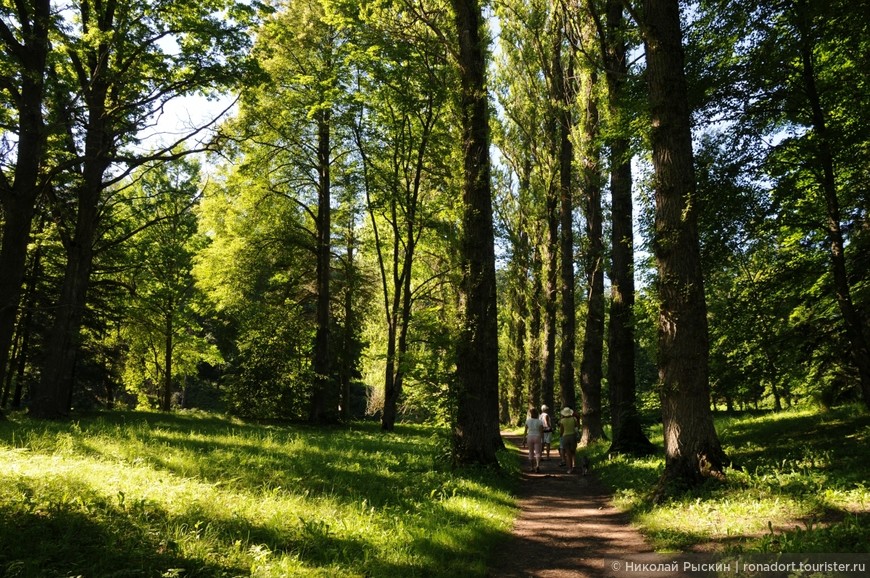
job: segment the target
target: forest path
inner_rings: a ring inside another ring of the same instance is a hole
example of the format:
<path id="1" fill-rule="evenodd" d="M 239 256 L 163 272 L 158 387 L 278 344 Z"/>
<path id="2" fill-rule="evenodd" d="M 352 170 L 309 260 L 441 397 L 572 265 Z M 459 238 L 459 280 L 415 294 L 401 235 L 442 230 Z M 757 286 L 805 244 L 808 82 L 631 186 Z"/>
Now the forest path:
<path id="1" fill-rule="evenodd" d="M 623 571 L 622 561 L 626 555 L 652 554 L 653 550 L 638 531 L 630 525 L 629 517 L 612 505 L 610 493 L 591 471 L 588 475 L 566 473 L 566 468 L 560 467 L 558 451 L 553 450 L 550 459 L 541 461 L 540 473 L 530 473 L 526 448 L 519 448 L 523 436 L 502 434 L 506 446 L 522 454 L 523 473 L 518 496 L 521 512 L 514 525 L 513 536 L 492 555 L 488 576 L 495 578 L 534 577 L 541 578 L 632 577 L 632 573 Z M 677 574 L 656 573 L 661 578 Z"/>

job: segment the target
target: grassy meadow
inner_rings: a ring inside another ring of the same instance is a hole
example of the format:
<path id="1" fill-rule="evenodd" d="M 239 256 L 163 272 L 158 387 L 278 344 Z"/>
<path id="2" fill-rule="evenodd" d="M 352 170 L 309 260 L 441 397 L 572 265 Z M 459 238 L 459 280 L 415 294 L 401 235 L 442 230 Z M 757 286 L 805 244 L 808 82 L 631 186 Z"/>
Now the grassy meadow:
<path id="1" fill-rule="evenodd" d="M 633 519 L 657 550 L 668 552 L 713 551 L 730 553 L 811 552 L 840 553 L 870 553 L 870 416 L 858 406 L 827 411 L 816 409 L 717 418 L 717 428 L 723 447 L 734 467 L 727 470 L 725 482 L 711 481 L 682 497 L 654 506 L 648 498 L 664 465 L 662 456 L 638 460 L 606 456 L 607 443 L 584 449 L 592 459 L 597 475 L 614 490 L 616 505 L 632 514 Z M 649 433 L 653 442 L 662 447 L 661 425 Z"/>
<path id="2" fill-rule="evenodd" d="M 340 428 L 253 424 L 214 415 L 106 412 L 63 422 L 38 422 L 16 414 L 0 425 L 0 577 L 62 576 L 105 577 L 148 576 L 361 577 L 484 576 L 491 546 L 507 538 L 517 509 L 512 495 L 519 473 L 519 453 L 503 452 L 501 473 L 485 469 L 451 470 L 447 459 L 449 448 L 445 430 L 402 424 L 395 433 L 383 434 L 376 423 L 359 423 Z M 824 412 L 812 410 L 716 418 L 721 441 L 737 469 L 728 469 L 726 482 L 713 481 L 680 498 L 653 506 L 648 498 L 663 465 L 661 456 L 638 460 L 606 456 L 607 443 L 581 450 L 591 457 L 596 474 L 614 490 L 616 505 L 628 512 L 656 549 L 663 552 L 870 552 L 870 416 L 856 407 Z M 661 446 L 661 428 L 649 434 Z"/>
<path id="3" fill-rule="evenodd" d="M 44 423 L 13 414 L 0 428 L 0 576 L 79 576 L 90 577 L 153 576 L 253 576 L 258 577 L 315 576 L 483 576 L 488 550 L 508 535 L 516 512 L 510 492 L 518 471 L 517 458 L 505 453 L 502 474 L 485 469 L 452 471 L 445 457 L 449 444 L 442 429 L 402 425 L 393 433 L 383 434 L 376 423 L 359 423 L 347 428 L 257 425 L 211 415 L 114 412 L 79 418 L 72 422 Z"/>

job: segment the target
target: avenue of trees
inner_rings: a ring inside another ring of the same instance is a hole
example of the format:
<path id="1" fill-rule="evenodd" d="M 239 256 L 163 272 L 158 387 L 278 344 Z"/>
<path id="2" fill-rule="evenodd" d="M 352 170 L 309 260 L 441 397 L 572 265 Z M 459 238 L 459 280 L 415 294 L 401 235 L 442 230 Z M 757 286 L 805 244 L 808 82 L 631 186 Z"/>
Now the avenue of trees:
<path id="1" fill-rule="evenodd" d="M 861 402 L 870 408 L 870 82 L 870 1 L 794 0 L 760 3 L 743 0 L 300 0 L 234 1 L 0 0 L 0 226 L 0 410 L 25 408 L 36 418 L 59 419 L 89 407 L 199 407 L 248 417 L 332 423 L 371 415 L 388 431 L 404 418 L 450 425 L 456 462 L 495 464 L 500 424 L 520 425 L 529 406 L 573 407 L 582 414 L 583 444 L 608 440 L 614 453 L 655 452 L 644 426 L 660 419 L 665 431 L 666 483 L 721 475 L 727 463 L 713 426 L 713 411 Z M 173 102 L 225 102 L 208 120 L 179 127 L 164 123 Z"/>

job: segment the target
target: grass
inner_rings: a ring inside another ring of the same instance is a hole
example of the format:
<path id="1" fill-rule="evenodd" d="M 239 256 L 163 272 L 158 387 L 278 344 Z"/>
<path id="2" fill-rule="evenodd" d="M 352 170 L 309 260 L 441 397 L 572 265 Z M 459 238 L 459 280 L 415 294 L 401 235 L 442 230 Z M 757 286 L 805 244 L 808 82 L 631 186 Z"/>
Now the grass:
<path id="1" fill-rule="evenodd" d="M 450 470 L 445 457 L 449 442 L 443 429 L 404 425 L 385 435 L 375 423 L 357 423 L 345 428 L 258 425 L 213 415 L 112 412 L 83 417 L 73 422 L 37 422 L 16 414 L 0 424 L 0 576 L 181 577 L 485 576 L 490 549 L 507 538 L 517 509 L 513 495 L 519 468 L 520 454 L 504 452 L 501 473 L 485 469 Z M 598 476 L 613 488 L 617 506 L 627 510 L 658 551 L 785 552 L 870 553 L 870 416 L 856 407 L 822 413 L 812 410 L 716 418 L 724 449 L 739 469 L 728 469 L 725 482 L 711 482 L 684 496 L 655 506 L 647 499 L 664 465 L 661 456 L 643 459 L 607 458 L 605 443 L 585 449 Z M 649 432 L 661 447 L 661 429 Z"/>
<path id="2" fill-rule="evenodd" d="M 616 505 L 631 513 L 634 520 L 659 551 L 719 551 L 731 553 L 778 552 L 870 553 L 870 415 L 855 406 L 826 412 L 816 409 L 760 415 L 717 417 L 717 430 L 724 448 L 735 467 L 728 469 L 725 482 L 711 481 L 690 493 L 657 506 L 650 505 L 649 494 L 664 465 L 662 456 L 643 459 L 608 458 L 606 443 L 587 448 L 600 478 L 614 489 Z M 662 447 L 661 426 L 649 433 L 653 442 Z"/>
<path id="3" fill-rule="evenodd" d="M 505 453 L 503 474 L 484 469 L 451 470 L 443 458 L 447 442 L 441 429 L 405 425 L 386 435 L 373 423 L 360 423 L 344 429 L 256 425 L 210 415 L 111 412 L 62 423 L 36 422 L 15 414 L 0 424 L 0 576 L 135 576 L 484 576 L 488 550 L 508 536 L 516 510 L 511 494 L 518 467 L 516 458 Z"/>

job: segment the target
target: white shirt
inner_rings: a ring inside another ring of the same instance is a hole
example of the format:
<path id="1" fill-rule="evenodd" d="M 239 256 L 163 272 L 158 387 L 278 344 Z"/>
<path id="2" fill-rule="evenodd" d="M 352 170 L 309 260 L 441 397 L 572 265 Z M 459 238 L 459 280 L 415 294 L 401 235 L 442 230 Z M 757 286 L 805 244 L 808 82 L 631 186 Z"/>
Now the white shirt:
<path id="1" fill-rule="evenodd" d="M 541 420 L 537 418 L 528 418 L 526 422 L 527 434 L 530 436 L 537 436 L 539 437 L 543 435 L 543 424 Z"/>

